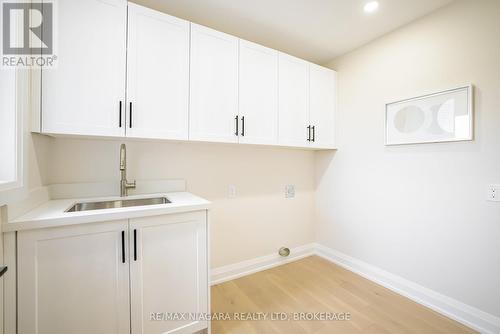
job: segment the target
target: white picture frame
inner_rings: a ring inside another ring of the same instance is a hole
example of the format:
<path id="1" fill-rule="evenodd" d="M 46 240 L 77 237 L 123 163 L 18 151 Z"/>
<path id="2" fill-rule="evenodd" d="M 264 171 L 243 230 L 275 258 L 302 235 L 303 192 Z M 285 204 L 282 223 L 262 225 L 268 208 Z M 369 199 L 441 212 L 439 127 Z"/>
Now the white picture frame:
<path id="1" fill-rule="evenodd" d="M 387 103 L 385 107 L 385 146 L 413 144 L 464 141 L 473 140 L 473 85 L 467 85 L 403 100 Z"/>

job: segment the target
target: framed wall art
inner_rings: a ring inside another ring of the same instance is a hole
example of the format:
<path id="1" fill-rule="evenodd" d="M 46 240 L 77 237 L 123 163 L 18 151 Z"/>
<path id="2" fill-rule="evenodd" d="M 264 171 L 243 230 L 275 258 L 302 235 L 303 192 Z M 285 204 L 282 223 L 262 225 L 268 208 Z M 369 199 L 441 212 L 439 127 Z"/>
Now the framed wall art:
<path id="1" fill-rule="evenodd" d="M 386 104 L 386 128 L 385 145 L 395 145 L 425 143 L 431 143 L 455 141 L 464 141 L 473 139 L 473 85 L 469 85 Z"/>

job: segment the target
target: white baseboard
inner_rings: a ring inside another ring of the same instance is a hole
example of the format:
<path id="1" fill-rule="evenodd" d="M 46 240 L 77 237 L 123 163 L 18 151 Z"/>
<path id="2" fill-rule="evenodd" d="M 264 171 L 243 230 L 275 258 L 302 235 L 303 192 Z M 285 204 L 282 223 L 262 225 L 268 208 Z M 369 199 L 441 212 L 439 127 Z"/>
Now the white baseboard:
<path id="1" fill-rule="evenodd" d="M 217 268 L 211 270 L 211 285 L 213 285 L 238 278 L 274 267 L 310 256 L 315 254 L 315 244 L 308 244 L 290 249 L 290 255 L 285 258 L 281 257 L 277 253 L 264 256 Z"/>
<path id="2" fill-rule="evenodd" d="M 212 285 L 235 279 L 313 255 L 317 255 L 387 288 L 414 301 L 482 333 L 489 334 L 500 334 L 500 318 L 471 306 L 441 294 L 408 280 L 383 270 L 360 260 L 351 257 L 347 255 L 319 244 L 312 243 L 291 249 L 290 257 L 283 258 L 276 254 L 272 254 L 213 269 L 211 273 L 211 281 Z"/>
<path id="3" fill-rule="evenodd" d="M 490 314 L 424 287 L 413 282 L 383 270 L 379 268 L 322 245 L 316 244 L 316 254 L 347 269 L 387 288 L 433 310 L 459 322 L 482 333 L 495 334 L 500 333 L 500 318 Z"/>

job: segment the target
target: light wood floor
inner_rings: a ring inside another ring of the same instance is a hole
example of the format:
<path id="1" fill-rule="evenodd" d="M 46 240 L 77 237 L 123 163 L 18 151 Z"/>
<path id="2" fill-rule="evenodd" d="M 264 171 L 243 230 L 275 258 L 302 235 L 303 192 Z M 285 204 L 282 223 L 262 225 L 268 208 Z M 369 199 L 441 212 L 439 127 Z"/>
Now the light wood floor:
<path id="1" fill-rule="evenodd" d="M 397 334 L 414 333 L 422 334 L 441 333 L 474 333 L 476 332 L 460 324 L 364 278 L 316 256 L 312 256 L 301 260 L 218 285 L 212 286 L 212 313 L 247 313 L 262 312 L 266 313 L 283 312 L 292 315 L 296 312 L 350 313 L 351 320 L 343 321 L 212 321 L 212 330 L 213 334 L 230 333 L 339 333 L 343 334 L 354 333 L 393 333 Z"/>

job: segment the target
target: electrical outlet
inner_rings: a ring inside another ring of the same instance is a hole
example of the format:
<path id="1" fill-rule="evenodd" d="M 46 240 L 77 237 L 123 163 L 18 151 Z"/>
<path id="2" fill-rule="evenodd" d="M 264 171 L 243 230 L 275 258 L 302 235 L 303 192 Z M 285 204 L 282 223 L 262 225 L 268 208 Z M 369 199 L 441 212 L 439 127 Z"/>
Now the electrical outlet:
<path id="1" fill-rule="evenodd" d="M 500 203 L 500 185 L 495 185 L 493 184 L 488 186 L 487 195 L 487 200 L 490 201 L 499 201 Z"/>
<path id="2" fill-rule="evenodd" d="M 235 198 L 237 194 L 236 186 L 234 185 L 229 185 L 228 190 L 228 197 L 231 198 Z"/>
<path id="3" fill-rule="evenodd" d="M 285 198 L 294 198 L 295 196 L 295 186 L 293 185 L 286 185 L 285 190 Z"/>

